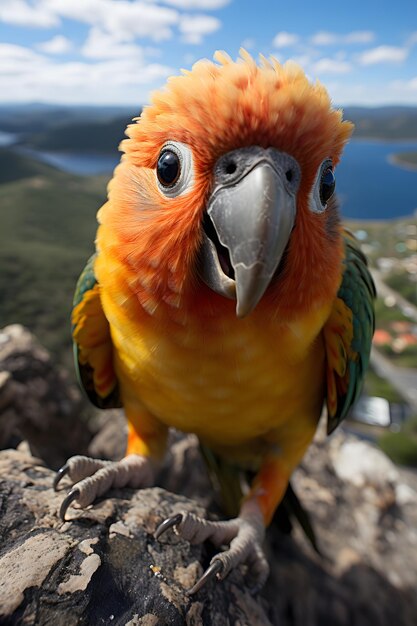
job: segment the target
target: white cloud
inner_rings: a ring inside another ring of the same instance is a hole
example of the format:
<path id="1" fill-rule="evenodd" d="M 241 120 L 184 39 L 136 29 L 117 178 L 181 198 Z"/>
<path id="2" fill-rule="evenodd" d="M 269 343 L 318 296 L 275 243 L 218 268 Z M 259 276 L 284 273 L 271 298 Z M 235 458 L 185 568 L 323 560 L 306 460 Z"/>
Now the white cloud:
<path id="1" fill-rule="evenodd" d="M 160 58 L 164 55 L 162 49 L 155 47 L 151 46 L 147 46 L 143 48 L 143 50 L 144 54 L 149 58 Z"/>
<path id="2" fill-rule="evenodd" d="M 354 31 L 344 36 L 344 43 L 351 44 L 366 44 L 372 42 L 375 38 L 375 34 L 371 31 Z"/>
<path id="3" fill-rule="evenodd" d="M 21 26 L 44 28 L 49 28 L 59 25 L 60 21 L 56 15 L 46 7 L 40 5 L 34 6 L 23 0 L 3 0 L 0 7 L 0 20 L 10 24 Z"/>
<path id="4" fill-rule="evenodd" d="M 397 92 L 404 92 L 415 95 L 416 103 L 417 101 L 417 76 L 409 80 L 397 80 L 392 82 L 389 86 L 392 89 Z"/>
<path id="5" fill-rule="evenodd" d="M 218 30 L 221 26 L 221 21 L 214 17 L 206 15 L 185 15 L 181 17 L 179 28 L 183 36 L 183 41 L 192 44 L 200 44 L 202 41 L 204 36 L 212 33 Z"/>
<path id="6" fill-rule="evenodd" d="M 256 43 L 254 38 L 253 38 L 247 37 L 249 38 L 245 38 L 241 43 L 241 47 L 247 50 L 250 50 L 255 48 Z"/>
<path id="7" fill-rule="evenodd" d="M 314 63 L 312 70 L 316 74 L 344 74 L 350 72 L 352 68 L 351 64 L 348 62 L 340 60 L 328 58 L 323 58 Z"/>
<path id="8" fill-rule="evenodd" d="M 293 46 L 299 42 L 299 36 L 295 34 L 284 31 L 281 31 L 276 34 L 273 41 L 273 46 L 276 48 L 281 48 Z"/>
<path id="9" fill-rule="evenodd" d="M 72 43 L 69 39 L 61 35 L 57 35 L 49 40 L 38 44 L 37 48 L 44 52 L 48 54 L 63 54 L 70 51 L 72 48 Z"/>
<path id="10" fill-rule="evenodd" d="M 103 10 L 111 10 L 111 5 L 115 6 L 112 0 L 71 0 L 69 3 L 68 0 L 38 0 L 38 8 L 42 6 L 54 14 L 63 17 L 89 23 L 94 23 L 98 17 L 102 14 Z"/>
<path id="11" fill-rule="evenodd" d="M 90 58 L 102 59 L 119 58 L 119 57 L 132 58 L 138 57 L 143 58 L 142 48 L 134 43 L 120 42 L 118 38 L 110 34 L 103 31 L 97 27 L 92 27 L 89 32 L 87 39 L 81 51 L 84 56 Z"/>
<path id="12" fill-rule="evenodd" d="M 371 31 L 355 31 L 345 34 L 338 34 L 325 31 L 320 31 L 311 36 L 311 44 L 319 46 L 349 44 L 364 44 L 372 42 L 375 37 L 374 33 Z"/>
<path id="13" fill-rule="evenodd" d="M 366 51 L 359 55 L 358 60 L 363 65 L 370 65 L 387 62 L 390 63 L 401 63 L 407 58 L 409 51 L 407 48 L 403 48 L 391 46 L 382 45 Z"/>
<path id="14" fill-rule="evenodd" d="M 0 20 L 22 25 L 50 27 L 62 25 L 62 19 L 69 19 L 86 24 L 96 29 L 86 44 L 85 53 L 92 57 L 101 58 L 112 56 L 109 51 L 106 55 L 102 44 L 105 34 L 112 38 L 113 56 L 124 56 L 130 52 L 137 53 L 134 49 L 120 46 L 121 42 L 132 42 L 139 38 L 150 38 L 156 42 L 174 37 L 174 29 L 179 28 L 183 41 L 200 44 L 204 36 L 214 32 L 222 25 L 216 17 L 199 13 L 192 15 L 180 13 L 183 9 L 210 10 L 221 8 L 232 0 L 147 0 L 30 0 L 0 0 Z M 57 54 L 64 51 L 63 39 L 54 38 L 53 43 L 45 42 L 46 47 L 40 48 L 50 53 Z M 97 32 L 103 33 L 99 42 Z"/>
<path id="15" fill-rule="evenodd" d="M 300 54 L 298 55 L 291 55 L 290 59 L 294 62 L 301 66 L 305 71 L 311 64 L 312 60 L 309 54 Z M 281 63 L 283 63 L 288 59 L 284 58 L 279 58 L 275 53 L 273 56 L 278 59 Z"/>
<path id="16" fill-rule="evenodd" d="M 337 42 L 337 36 L 332 33 L 321 31 L 311 37 L 311 44 L 319 46 L 332 45 Z"/>
<path id="17" fill-rule="evenodd" d="M 232 0 L 164 0 L 165 4 L 171 5 L 181 9 L 190 10 L 213 10 L 221 8 L 229 4 Z"/>
<path id="18" fill-rule="evenodd" d="M 172 38 L 172 27 L 179 22 L 179 13 L 174 9 L 137 0 L 130 2 L 126 0 L 41 0 L 42 5 L 58 16 L 83 22 L 92 26 L 96 26 L 118 37 L 120 41 L 130 41 L 138 37 L 149 37 L 156 41 Z"/>
<path id="19" fill-rule="evenodd" d="M 345 77 L 340 81 L 326 82 L 326 87 L 330 94 L 333 101 L 338 105 L 346 106 L 351 105 L 376 106 L 398 104 L 407 105 L 405 104 L 417 106 L 417 77 L 416 77 L 413 90 L 412 85 L 399 81 L 386 85 L 382 85 L 378 83 L 372 84 L 368 82 L 355 82 L 347 81 Z"/>
<path id="20" fill-rule="evenodd" d="M 162 85 L 168 76 L 175 72 L 174 68 L 158 63 L 145 63 L 136 58 L 125 58 L 106 60 L 94 63 L 80 62 L 70 62 L 58 63 L 53 59 L 34 52 L 28 48 L 7 44 L 0 44 L 0 81 L 2 85 L 1 98 L 3 100 L 77 103 L 120 104 L 133 104 L 138 107 L 149 100 L 149 91 Z"/>
<path id="21" fill-rule="evenodd" d="M 30 49 L 23 46 L 19 46 L 9 43 L 0 43 L 0 63 L 1 65 L 0 70 L 9 70 L 11 74 L 17 70 L 27 67 L 30 64 L 35 66 L 43 62 L 44 57 Z"/>

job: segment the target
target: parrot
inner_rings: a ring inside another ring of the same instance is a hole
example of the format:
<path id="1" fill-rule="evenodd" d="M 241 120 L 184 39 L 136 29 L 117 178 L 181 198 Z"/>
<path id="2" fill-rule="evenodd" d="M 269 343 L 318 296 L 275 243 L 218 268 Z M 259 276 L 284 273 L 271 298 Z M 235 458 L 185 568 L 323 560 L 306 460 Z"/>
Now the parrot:
<path id="1" fill-rule="evenodd" d="M 152 486 L 167 449 L 169 428 L 196 434 L 209 467 L 232 512 L 227 519 L 214 521 L 189 513 L 177 513 L 161 523 L 156 532 L 157 539 L 171 527 L 182 538 L 196 544 L 209 540 L 219 549 L 204 573 L 188 593 L 196 593 L 210 579 L 223 580 L 231 570 L 245 564 L 260 587 L 268 577 L 268 564 L 263 547 L 266 529 L 287 492 L 291 475 L 301 461 L 314 436 L 323 410 L 327 411 L 327 430 L 329 434 L 342 422 L 360 393 L 369 358 L 373 332 L 375 287 L 365 258 L 354 236 L 342 227 L 335 187 L 335 170 L 354 127 L 333 104 L 323 84 L 310 81 L 299 65 L 261 56 L 258 62 L 243 49 L 235 62 L 226 52 L 216 52 L 213 61 L 204 59 L 170 79 L 126 129 L 121 159 L 108 186 L 107 202 L 99 209 L 95 252 L 77 282 L 72 315 L 72 334 L 79 381 L 92 403 L 101 409 L 123 407 L 128 425 L 126 456 L 117 462 L 74 455 L 56 474 L 54 488 L 66 474 L 73 483 L 61 506 L 62 520 L 70 506 L 86 507 L 113 487 L 142 488 Z M 250 477 L 250 483 L 242 486 L 242 476 Z"/>

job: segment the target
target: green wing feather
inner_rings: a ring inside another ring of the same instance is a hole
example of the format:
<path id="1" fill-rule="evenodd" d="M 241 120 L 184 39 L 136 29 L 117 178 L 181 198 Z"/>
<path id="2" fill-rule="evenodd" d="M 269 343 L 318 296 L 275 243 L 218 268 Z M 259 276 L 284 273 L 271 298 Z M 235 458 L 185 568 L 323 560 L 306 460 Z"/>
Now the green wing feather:
<path id="1" fill-rule="evenodd" d="M 72 321 L 72 331 L 75 365 L 78 381 L 92 403 L 99 408 L 118 408 L 122 406 L 119 395 L 118 383 L 113 366 L 113 348 L 109 325 L 101 305 L 100 288 L 94 273 L 95 254 L 87 263 L 77 283 L 73 302 Z"/>
<path id="2" fill-rule="evenodd" d="M 344 234 L 345 254 L 342 279 L 333 310 L 324 329 L 327 360 L 327 398 L 328 418 L 327 429 L 329 434 L 344 420 L 361 391 L 364 378 L 369 362 L 372 339 L 375 327 L 374 300 L 376 296 L 375 286 L 367 265 L 367 261 L 353 235 L 346 230 Z"/>

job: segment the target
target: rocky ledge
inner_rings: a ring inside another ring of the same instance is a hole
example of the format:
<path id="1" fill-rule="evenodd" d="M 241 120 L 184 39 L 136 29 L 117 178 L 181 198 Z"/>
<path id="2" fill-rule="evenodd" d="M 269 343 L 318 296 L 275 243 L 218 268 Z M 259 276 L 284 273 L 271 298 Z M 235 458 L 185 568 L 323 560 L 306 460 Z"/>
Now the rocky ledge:
<path id="1" fill-rule="evenodd" d="M 295 488 L 312 519 L 323 556 L 315 554 L 298 528 L 288 537 L 271 528 L 265 545 L 272 573 L 263 591 L 253 597 L 246 586 L 243 568 L 220 583 L 213 581 L 191 599 L 185 593 L 207 565 L 213 553 L 211 545 L 191 546 L 170 532 L 158 543 L 153 534 L 160 520 L 182 509 L 213 515 L 213 499 L 195 437 L 173 436 L 168 459 L 157 488 L 138 491 L 130 489 L 114 490 L 85 511 L 70 509 L 68 522 L 62 523 L 57 514 L 65 490 L 55 494 L 51 487 L 54 472 L 42 460 L 33 456 L 27 443 L 0 452 L 0 624 L 107 625 L 187 625 L 366 626 L 415 626 L 417 619 L 417 480 L 413 473 L 400 470 L 373 446 L 340 432 L 328 439 L 319 433 L 293 480 Z M 15 369 L 5 370 L 7 381 L 20 385 L 3 405 L 0 384 L 0 424 L 7 410 L 17 420 L 21 434 L 26 422 L 22 392 L 29 399 L 35 393 L 31 376 L 24 377 L 22 359 L 18 381 Z M 113 414 L 90 445 L 90 450 L 105 455 L 122 445 L 121 415 Z M 36 432 L 38 449 L 45 450 L 51 445 Z M 60 411 L 58 398 L 52 412 L 58 420 Z M 9 356 L 14 352 L 8 340 Z M 30 349 L 25 356 L 30 361 Z"/>

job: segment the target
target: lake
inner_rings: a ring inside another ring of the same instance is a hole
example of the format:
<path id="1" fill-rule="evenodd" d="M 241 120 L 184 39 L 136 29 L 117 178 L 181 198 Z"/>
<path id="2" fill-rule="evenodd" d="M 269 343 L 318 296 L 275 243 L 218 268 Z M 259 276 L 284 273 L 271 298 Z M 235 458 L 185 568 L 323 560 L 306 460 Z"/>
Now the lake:
<path id="1" fill-rule="evenodd" d="M 392 164 L 388 160 L 390 155 L 405 151 L 417 151 L 417 141 L 407 142 L 390 142 L 357 139 L 350 142 L 346 148 L 336 172 L 336 187 L 341 206 L 343 217 L 354 219 L 386 219 L 413 215 L 417 208 L 417 171 L 408 170 Z M 110 174 L 119 161 L 120 155 L 112 154 L 60 153 L 33 150 L 28 148 L 18 148 L 23 152 L 67 172 L 82 175 Z M 0 145 L 12 144 L 11 136 L 0 132 Z"/>
<path id="2" fill-rule="evenodd" d="M 417 209 L 417 171 L 406 170 L 388 161 L 390 155 L 401 152 L 410 151 L 417 151 L 417 142 L 392 142 L 365 140 L 352 140 L 347 146 L 336 170 L 336 188 L 344 217 L 358 219 L 385 219 L 412 215 Z"/>
<path id="3" fill-rule="evenodd" d="M 0 147 L 3 147 L 11 145 L 16 141 L 16 136 L 15 134 L 3 131 L 0 130 Z"/>
<path id="4" fill-rule="evenodd" d="M 35 150 L 30 148 L 20 147 L 17 149 L 21 153 L 53 166 L 63 171 L 74 174 L 86 176 L 101 174 L 110 174 L 120 159 L 120 154 L 106 154 L 96 153 L 52 152 Z"/>

